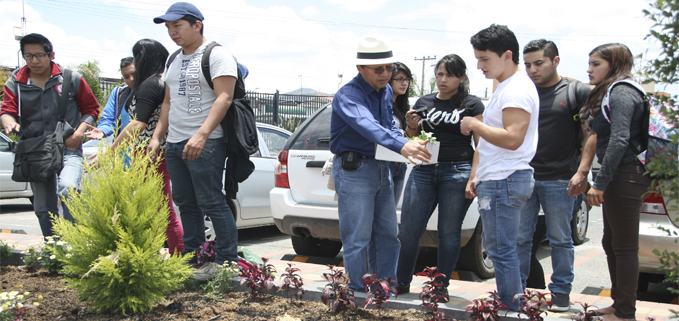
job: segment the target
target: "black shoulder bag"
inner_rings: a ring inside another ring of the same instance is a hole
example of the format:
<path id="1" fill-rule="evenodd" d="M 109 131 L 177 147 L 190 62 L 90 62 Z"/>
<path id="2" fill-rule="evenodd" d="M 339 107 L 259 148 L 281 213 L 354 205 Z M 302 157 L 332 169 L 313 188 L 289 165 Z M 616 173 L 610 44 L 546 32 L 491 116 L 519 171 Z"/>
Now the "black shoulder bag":
<path id="1" fill-rule="evenodd" d="M 51 178 L 60 173 L 63 167 L 64 151 L 64 133 L 66 105 L 68 103 L 72 81 L 71 70 L 65 69 L 63 75 L 62 93 L 59 101 L 58 110 L 58 121 L 55 132 L 49 135 L 25 139 L 21 139 L 16 146 L 14 166 L 12 180 L 18 182 L 46 182 Z"/>

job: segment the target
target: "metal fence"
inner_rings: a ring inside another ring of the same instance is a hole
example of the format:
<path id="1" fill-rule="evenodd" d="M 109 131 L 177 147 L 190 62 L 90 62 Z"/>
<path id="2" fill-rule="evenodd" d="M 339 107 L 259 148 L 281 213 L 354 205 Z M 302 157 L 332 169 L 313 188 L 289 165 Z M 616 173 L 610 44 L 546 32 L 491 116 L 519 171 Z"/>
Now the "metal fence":
<path id="1" fill-rule="evenodd" d="M 332 101 L 333 97 L 324 95 L 296 95 L 280 94 L 278 91 L 274 94 L 252 92 L 247 92 L 247 96 L 250 100 L 250 104 L 255 115 L 257 121 L 260 122 L 274 125 L 278 125 L 284 122 L 296 122 L 300 123 L 310 116 L 318 109 Z"/>

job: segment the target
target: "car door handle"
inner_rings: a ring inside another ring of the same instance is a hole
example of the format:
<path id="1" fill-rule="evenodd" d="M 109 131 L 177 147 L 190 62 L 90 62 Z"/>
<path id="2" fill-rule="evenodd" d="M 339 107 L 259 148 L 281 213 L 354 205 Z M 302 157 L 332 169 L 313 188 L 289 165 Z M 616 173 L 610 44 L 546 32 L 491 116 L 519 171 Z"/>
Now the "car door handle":
<path id="1" fill-rule="evenodd" d="M 326 162 L 327 161 L 309 161 L 306 163 L 306 167 L 309 168 L 322 168 Z"/>

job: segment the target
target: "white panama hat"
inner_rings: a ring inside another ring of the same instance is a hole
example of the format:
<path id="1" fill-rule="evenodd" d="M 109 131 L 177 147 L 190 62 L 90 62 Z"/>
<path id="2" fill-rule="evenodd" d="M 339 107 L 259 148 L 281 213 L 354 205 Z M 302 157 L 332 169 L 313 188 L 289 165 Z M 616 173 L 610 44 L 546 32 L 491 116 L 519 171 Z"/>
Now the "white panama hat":
<path id="1" fill-rule="evenodd" d="M 381 40 L 374 37 L 363 37 L 359 42 L 358 47 L 356 65 L 373 65 L 386 64 L 396 62 L 391 49 L 388 45 Z"/>

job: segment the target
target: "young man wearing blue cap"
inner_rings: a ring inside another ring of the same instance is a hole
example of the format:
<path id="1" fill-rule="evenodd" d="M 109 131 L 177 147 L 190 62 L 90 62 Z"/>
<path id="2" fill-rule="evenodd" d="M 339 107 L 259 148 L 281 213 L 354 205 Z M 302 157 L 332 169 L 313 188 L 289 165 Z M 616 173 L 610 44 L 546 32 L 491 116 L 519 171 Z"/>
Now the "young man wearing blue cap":
<path id="1" fill-rule="evenodd" d="M 157 24 L 164 23 L 171 38 L 182 50 L 166 69 L 162 77 L 168 87 L 156 130 L 149 144 L 149 149 L 158 149 L 160 139 L 168 131 L 165 158 L 172 183 L 174 200 L 180 210 L 184 230 L 184 253 L 197 251 L 205 241 L 204 215 L 210 216 L 216 236 L 216 259 L 200 268 L 193 278 L 200 281 L 210 280 L 216 276 L 219 266 L 226 261 L 237 261 L 237 229 L 235 220 L 222 192 L 222 180 L 226 154 L 222 128 L 220 124 L 232 102 L 235 85 L 238 74 L 238 66 L 232 55 L 222 46 L 214 47 L 209 58 L 210 72 L 214 88 L 210 87 L 203 74 L 200 61 L 209 42 L 203 35 L 203 15 L 194 5 L 184 2 L 177 2 L 170 6 L 165 14 L 154 19 Z"/>

